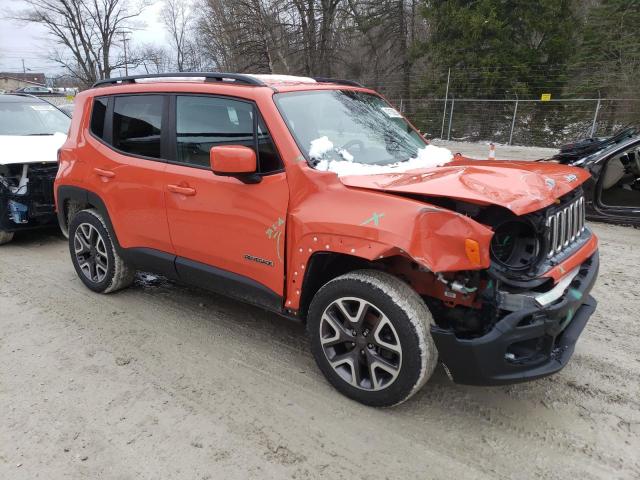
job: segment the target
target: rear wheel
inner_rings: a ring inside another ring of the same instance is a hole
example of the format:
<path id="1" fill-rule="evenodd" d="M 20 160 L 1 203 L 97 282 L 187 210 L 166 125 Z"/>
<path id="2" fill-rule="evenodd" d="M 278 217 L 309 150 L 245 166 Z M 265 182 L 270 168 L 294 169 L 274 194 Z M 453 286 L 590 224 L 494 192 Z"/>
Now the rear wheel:
<path id="1" fill-rule="evenodd" d="M 389 406 L 401 403 L 418 391 L 430 377 L 437 363 L 437 352 L 430 334 L 431 315 L 421 298 L 411 287 L 399 279 L 387 273 L 371 270 L 361 270 L 344 275 L 329 282 L 316 294 L 310 306 L 307 326 L 313 353 L 319 367 L 333 386 L 348 397 L 370 406 Z"/>
<path id="2" fill-rule="evenodd" d="M 85 285 L 92 290 L 101 293 L 110 293 L 129 286 L 133 282 L 135 270 L 122 259 L 115 248 L 103 218 L 97 211 L 92 209 L 78 212 L 73 218 L 69 226 L 69 247 L 72 261 L 78 275 Z"/>
<path id="3" fill-rule="evenodd" d="M 2 245 L 8 243 L 12 240 L 14 236 L 14 232 L 8 232 L 0 230 L 0 245 Z"/>

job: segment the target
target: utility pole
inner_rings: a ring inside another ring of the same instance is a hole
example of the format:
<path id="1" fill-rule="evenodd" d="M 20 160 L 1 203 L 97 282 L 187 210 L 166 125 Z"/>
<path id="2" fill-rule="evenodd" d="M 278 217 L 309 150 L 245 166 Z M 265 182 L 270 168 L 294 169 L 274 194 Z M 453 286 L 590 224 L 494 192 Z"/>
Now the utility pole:
<path id="1" fill-rule="evenodd" d="M 124 54 L 124 58 L 125 76 L 128 76 L 128 69 L 127 48 L 127 43 L 128 39 L 126 37 L 126 33 L 123 29 L 122 33 L 122 37 Z"/>
<path id="2" fill-rule="evenodd" d="M 22 64 L 23 74 L 26 74 L 26 70 L 25 66 L 24 59 L 22 59 Z"/>

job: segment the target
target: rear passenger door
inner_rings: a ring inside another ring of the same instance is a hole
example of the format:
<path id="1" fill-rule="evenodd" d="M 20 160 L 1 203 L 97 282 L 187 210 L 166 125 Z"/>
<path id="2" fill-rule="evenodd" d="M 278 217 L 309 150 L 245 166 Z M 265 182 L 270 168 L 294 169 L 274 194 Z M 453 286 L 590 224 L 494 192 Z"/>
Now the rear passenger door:
<path id="1" fill-rule="evenodd" d="M 285 173 L 277 151 L 254 103 L 240 99 L 200 95 L 177 95 L 171 98 L 175 122 L 172 135 L 175 155 L 167 168 L 169 181 L 165 189 L 165 194 L 170 232 L 176 254 L 189 262 L 178 259 L 177 267 L 181 276 L 193 274 L 195 270 L 209 271 L 214 275 L 230 272 L 249 282 L 256 282 L 278 295 L 282 295 L 284 283 L 284 233 L 288 201 L 288 188 Z M 215 175 L 210 169 L 209 152 L 211 147 L 221 145 L 244 145 L 256 151 L 261 179 L 260 183 L 246 184 L 236 178 Z M 191 194 L 176 193 L 172 185 L 189 189 Z"/>
<path id="2" fill-rule="evenodd" d="M 162 94 L 129 94 L 125 95 L 98 97 L 94 99 L 88 143 L 89 150 L 83 155 L 91 159 L 87 181 L 90 190 L 101 197 L 106 206 L 120 245 L 125 248 L 143 248 L 163 252 L 173 253 L 173 246 L 170 239 L 164 200 L 164 188 L 167 182 L 165 158 L 167 154 L 166 135 L 162 135 L 168 123 L 168 97 Z"/>

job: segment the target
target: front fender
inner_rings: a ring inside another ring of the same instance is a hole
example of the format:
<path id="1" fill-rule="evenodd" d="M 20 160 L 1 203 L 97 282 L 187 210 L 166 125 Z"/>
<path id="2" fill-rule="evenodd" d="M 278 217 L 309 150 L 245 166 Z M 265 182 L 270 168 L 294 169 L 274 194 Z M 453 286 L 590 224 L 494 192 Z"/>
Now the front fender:
<path id="1" fill-rule="evenodd" d="M 330 195 L 312 195 L 289 214 L 287 233 L 288 237 L 287 282 L 285 308 L 298 309 L 300 302 L 302 282 L 311 255 L 321 251 L 345 254 L 371 261 L 399 255 L 407 257 L 431 271 L 436 272 L 485 269 L 490 266 L 489 245 L 493 234 L 492 230 L 461 214 L 422 202 L 394 195 L 360 190 L 339 189 Z M 474 263 L 466 256 L 465 239 L 477 240 L 480 250 L 480 263 Z"/>

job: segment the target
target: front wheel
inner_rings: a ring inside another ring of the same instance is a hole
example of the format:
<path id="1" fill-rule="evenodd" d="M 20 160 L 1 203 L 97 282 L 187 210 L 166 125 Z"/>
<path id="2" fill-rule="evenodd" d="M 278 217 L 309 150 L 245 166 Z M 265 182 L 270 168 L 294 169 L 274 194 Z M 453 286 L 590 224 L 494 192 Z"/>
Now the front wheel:
<path id="1" fill-rule="evenodd" d="M 391 406 L 404 402 L 420 389 L 433 373 L 437 363 L 437 351 L 430 334 L 431 314 L 418 294 L 408 285 L 401 280 L 387 273 L 373 270 L 362 270 L 349 273 L 330 281 L 317 292 L 310 306 L 307 325 L 314 357 L 319 367 L 333 386 L 346 396 L 369 406 Z"/>

